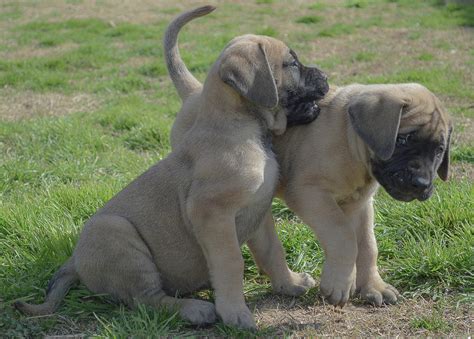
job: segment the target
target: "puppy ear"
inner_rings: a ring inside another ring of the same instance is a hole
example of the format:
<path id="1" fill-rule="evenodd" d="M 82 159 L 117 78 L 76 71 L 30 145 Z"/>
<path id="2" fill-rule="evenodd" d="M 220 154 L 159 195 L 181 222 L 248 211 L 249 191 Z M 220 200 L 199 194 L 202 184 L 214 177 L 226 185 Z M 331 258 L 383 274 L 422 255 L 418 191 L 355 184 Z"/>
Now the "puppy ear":
<path id="1" fill-rule="evenodd" d="M 451 139 L 452 127 L 451 127 L 449 131 L 448 138 L 446 146 L 446 149 L 444 153 L 443 159 L 437 171 L 437 172 L 439 176 L 443 181 L 447 181 L 449 175 L 450 151 L 449 153 Z"/>
<path id="2" fill-rule="evenodd" d="M 388 160 L 393 154 L 395 147 L 397 135 L 399 127 L 402 110 L 406 103 L 400 98 L 382 92 L 366 93 L 358 95 L 350 100 L 348 108 L 351 123 L 356 132 L 375 154 L 383 160 Z"/>
<path id="3" fill-rule="evenodd" d="M 257 105 L 267 108 L 274 108 L 278 103 L 278 94 L 276 84 L 267 57 L 264 46 L 258 43 L 239 44 L 232 46 L 226 56 L 224 56 L 219 69 L 219 75 L 222 81 L 234 88 L 238 93 L 251 102 Z"/>

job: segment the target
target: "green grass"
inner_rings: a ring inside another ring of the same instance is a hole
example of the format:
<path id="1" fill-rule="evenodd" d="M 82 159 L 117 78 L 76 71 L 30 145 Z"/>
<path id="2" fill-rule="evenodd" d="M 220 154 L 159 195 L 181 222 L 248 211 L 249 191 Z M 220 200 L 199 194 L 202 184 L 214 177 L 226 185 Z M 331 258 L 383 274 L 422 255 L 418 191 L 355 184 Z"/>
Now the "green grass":
<path id="1" fill-rule="evenodd" d="M 347 0 L 346 3 L 346 7 L 349 8 L 364 8 L 368 6 L 368 1 L 366 0 Z"/>
<path id="2" fill-rule="evenodd" d="M 467 163 L 474 164 L 474 148 L 470 146 L 464 145 L 460 145 L 462 146 L 457 146 L 453 149 L 452 154 L 452 158 L 454 161 L 463 162 Z"/>
<path id="3" fill-rule="evenodd" d="M 357 53 L 353 55 L 352 60 L 355 62 L 367 62 L 371 61 L 375 59 L 376 55 L 375 53 L 366 51 L 361 51 L 363 52 L 357 52 Z"/>
<path id="4" fill-rule="evenodd" d="M 179 333 L 186 325 L 179 317 L 177 312 L 172 312 L 165 309 L 161 310 L 154 310 L 147 308 L 140 304 L 135 312 L 130 311 L 121 307 L 120 312 L 117 317 L 110 319 L 107 317 L 104 318 L 96 317 L 99 322 L 99 332 L 106 337 L 121 338 L 134 337 L 145 338 L 150 336 L 150 334 L 157 337 L 170 335 Z"/>
<path id="5" fill-rule="evenodd" d="M 256 34 L 260 35 L 264 35 L 274 37 L 278 37 L 278 32 L 275 28 L 271 27 L 265 27 L 256 31 Z"/>
<path id="6" fill-rule="evenodd" d="M 419 330 L 423 330 L 433 332 L 437 332 L 448 333 L 452 330 L 452 326 L 450 322 L 445 318 L 444 314 L 445 310 L 443 308 L 444 304 L 442 301 L 430 314 L 421 316 L 417 316 L 410 320 L 410 326 L 414 329 Z"/>
<path id="7" fill-rule="evenodd" d="M 28 319 L 10 307 L 16 299 L 41 302 L 50 276 L 71 254 L 83 224 L 95 211 L 130 181 L 169 152 L 169 130 L 181 103 L 168 77 L 162 54 L 161 40 L 167 21 L 181 11 L 174 2 L 164 3 L 159 10 L 160 17 L 152 22 L 109 20 L 101 18 L 62 19 L 61 13 L 25 17 L 37 5 L 33 2 L 0 4 L 0 20 L 7 44 L 0 44 L 0 52 L 6 55 L 0 59 L 0 102 L 13 92 L 27 97 L 30 93 L 75 95 L 90 93 L 103 99 L 98 107 L 91 110 L 80 108 L 68 116 L 40 117 L 15 121 L 0 120 L 0 337 L 37 337 L 55 333 L 77 333 L 117 338 L 159 336 L 207 335 L 236 337 L 290 335 L 294 333 L 262 325 L 257 333 L 251 333 L 219 324 L 209 329 L 193 329 L 170 310 L 126 309 L 107 296 L 93 295 L 82 286 L 72 289 L 55 316 Z M 341 84 L 356 82 L 367 83 L 420 82 L 442 97 L 450 99 L 448 109 L 457 116 L 473 118 L 472 65 L 474 47 L 467 51 L 451 38 L 459 34 L 459 27 L 472 26 L 472 6 L 441 6 L 435 1 L 393 1 L 351 0 L 339 6 L 330 1 L 304 3 L 288 12 L 284 3 L 277 1 L 250 1 L 244 4 L 223 4 L 213 15 L 199 19 L 180 36 L 181 53 L 188 67 L 201 80 L 228 41 L 236 35 L 249 32 L 279 37 L 295 48 L 301 57 L 319 65 Z M 406 298 L 427 298 L 437 300 L 437 305 L 473 303 L 474 193 L 473 181 L 454 179 L 447 183 L 436 181 L 436 194 L 426 202 L 403 203 L 394 201 L 382 190 L 376 197 L 376 232 L 380 254 L 379 265 L 384 279 L 401 290 Z M 274 200 L 273 211 L 290 268 L 319 277 L 324 253 L 311 232 L 280 200 Z M 248 249 L 244 246 L 246 296 L 248 301 L 257 302 L 271 293 L 270 280 L 259 273 Z M 411 315 L 409 328 L 433 335 L 454 331 L 456 323 L 446 318 L 440 307 L 429 314 Z M 452 165 L 472 166 L 474 162 L 472 144 L 452 144 Z M 370 39 L 392 31 L 400 33 L 399 40 L 388 41 L 389 51 L 377 47 L 384 41 Z M 298 300 L 307 306 L 314 306 L 319 297 L 317 288 Z M 199 296 L 212 300 L 212 291 L 203 291 Z M 69 6 L 82 6 L 85 1 L 69 0 Z M 382 29 L 376 35 L 366 32 L 373 27 Z M 431 39 L 426 38 L 437 32 L 449 32 Z M 417 48 L 405 48 L 405 42 Z"/>
<path id="8" fill-rule="evenodd" d="M 308 9 L 316 11 L 320 11 L 325 9 L 327 6 L 327 4 L 321 2 L 317 2 L 315 3 L 314 3 L 309 6 L 308 5 Z"/>
<path id="9" fill-rule="evenodd" d="M 313 16 L 305 16 L 301 17 L 296 20 L 297 23 L 310 24 L 314 24 L 319 23 L 322 19 L 321 17 L 312 15 Z"/>
<path id="10" fill-rule="evenodd" d="M 409 69 L 401 67 L 397 69 L 387 69 L 386 74 L 380 74 L 376 75 L 368 74 L 364 74 L 357 76 L 357 82 L 366 83 L 394 83 L 417 82 L 422 84 L 435 93 L 443 93 L 447 95 L 453 96 L 470 100 L 474 99 L 474 92 L 472 91 L 464 85 L 465 79 L 463 72 L 449 69 L 444 67 L 424 67 L 412 68 Z"/>
<path id="11" fill-rule="evenodd" d="M 474 218 L 473 185 L 466 182 L 458 182 L 446 184 L 437 182 L 437 191 L 431 199 L 424 203 L 415 202 L 408 204 L 393 202 L 384 193 L 380 193 L 376 202 L 377 223 L 381 226 L 376 230 L 379 239 L 380 265 L 386 267 L 387 277 L 395 286 L 399 286 L 408 295 L 424 295 L 440 297 L 445 293 L 474 292 L 474 276 L 470 269 L 474 264 L 474 257 L 471 252 L 474 245 L 474 230 L 471 225 Z"/>
<path id="12" fill-rule="evenodd" d="M 336 23 L 329 27 L 321 30 L 319 32 L 317 35 L 321 37 L 336 37 L 341 35 L 345 35 L 353 33 L 354 29 L 355 28 L 351 25 L 342 23 Z"/>
<path id="13" fill-rule="evenodd" d="M 429 53 L 423 53 L 418 56 L 418 58 L 419 60 L 424 61 L 431 61 L 435 58 L 433 54 Z"/>

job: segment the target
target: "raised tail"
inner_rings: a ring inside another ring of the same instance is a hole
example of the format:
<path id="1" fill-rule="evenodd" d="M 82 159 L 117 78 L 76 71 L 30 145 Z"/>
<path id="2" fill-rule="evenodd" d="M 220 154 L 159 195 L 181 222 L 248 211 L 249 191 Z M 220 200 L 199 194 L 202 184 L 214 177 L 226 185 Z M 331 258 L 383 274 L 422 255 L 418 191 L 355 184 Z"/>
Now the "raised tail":
<path id="1" fill-rule="evenodd" d="M 45 302 L 41 304 L 30 304 L 20 301 L 14 302 L 14 307 L 26 314 L 35 316 L 40 315 L 52 314 L 58 307 L 60 303 L 69 290 L 71 286 L 79 280 L 79 278 L 74 268 L 73 259 L 70 259 L 58 270 L 50 281 L 47 289 L 47 293 Z"/>
<path id="2" fill-rule="evenodd" d="M 181 58 L 178 47 L 177 40 L 179 32 L 184 25 L 195 18 L 203 16 L 215 10 L 215 6 L 204 6 L 184 13 L 175 18 L 168 27 L 165 34 L 164 41 L 165 56 L 169 74 L 176 88 L 181 99 L 185 100 L 189 95 L 202 87 L 202 85 L 189 71 Z"/>

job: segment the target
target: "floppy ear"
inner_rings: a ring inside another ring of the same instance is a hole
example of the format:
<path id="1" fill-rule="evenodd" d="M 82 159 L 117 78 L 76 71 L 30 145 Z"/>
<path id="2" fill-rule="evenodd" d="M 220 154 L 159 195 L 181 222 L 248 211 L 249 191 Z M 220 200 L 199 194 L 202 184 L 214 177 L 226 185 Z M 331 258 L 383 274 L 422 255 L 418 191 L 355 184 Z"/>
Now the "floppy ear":
<path id="1" fill-rule="evenodd" d="M 395 147 L 397 135 L 399 127 L 402 110 L 406 103 L 402 99 L 391 95 L 387 95 L 383 92 L 377 93 L 365 93 L 355 96 L 349 103 L 348 109 L 351 123 L 356 132 L 375 154 L 383 160 L 388 160 L 393 154 Z"/>
<path id="2" fill-rule="evenodd" d="M 230 47 L 229 53 L 223 58 L 219 70 L 219 75 L 222 81 L 234 88 L 238 93 L 251 102 L 257 105 L 267 108 L 274 108 L 278 103 L 278 96 L 276 84 L 263 45 L 259 43 L 247 43 L 245 44 L 240 44 Z"/>
<path id="3" fill-rule="evenodd" d="M 443 181 L 447 181 L 449 173 L 449 168 L 450 158 L 449 160 L 450 154 L 449 153 L 450 143 L 452 130 L 452 126 L 449 131 L 447 143 L 445 152 L 444 153 L 443 159 L 437 171 L 437 172 L 439 176 Z"/>

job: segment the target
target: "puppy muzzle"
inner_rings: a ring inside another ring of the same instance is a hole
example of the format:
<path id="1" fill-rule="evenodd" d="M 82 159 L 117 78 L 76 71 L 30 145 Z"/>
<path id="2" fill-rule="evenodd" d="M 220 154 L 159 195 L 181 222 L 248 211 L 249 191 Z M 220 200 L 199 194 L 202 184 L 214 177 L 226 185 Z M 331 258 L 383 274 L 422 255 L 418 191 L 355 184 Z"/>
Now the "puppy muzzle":
<path id="1" fill-rule="evenodd" d="M 408 170 L 401 170 L 392 172 L 380 179 L 379 182 L 392 197 L 401 201 L 410 201 L 416 199 L 420 201 L 428 200 L 431 196 L 434 190 L 432 180 L 426 176 L 414 173 Z"/>
<path id="2" fill-rule="evenodd" d="M 320 109 L 316 102 L 323 98 L 330 88 L 327 81 L 327 75 L 316 67 L 309 67 L 301 66 L 302 82 L 298 91 L 291 94 L 283 105 L 288 111 L 287 122 L 287 126 L 290 126 L 309 123 L 316 119 L 320 112 Z"/>

